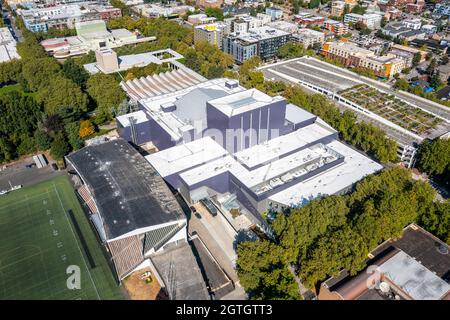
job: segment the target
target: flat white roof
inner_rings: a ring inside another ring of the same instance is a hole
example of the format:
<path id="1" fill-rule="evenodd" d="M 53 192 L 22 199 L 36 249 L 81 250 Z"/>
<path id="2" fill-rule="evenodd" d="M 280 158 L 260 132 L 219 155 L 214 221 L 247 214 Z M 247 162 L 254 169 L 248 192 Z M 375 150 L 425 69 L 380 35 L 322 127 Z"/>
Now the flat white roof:
<path id="1" fill-rule="evenodd" d="M 320 144 L 307 148 L 282 158 L 271 162 L 254 170 L 249 170 L 242 165 L 231 156 L 227 156 L 205 164 L 185 172 L 180 175 L 186 184 L 190 186 L 225 172 L 230 172 L 242 183 L 249 189 L 253 189 L 257 193 L 267 191 L 275 187 L 274 183 L 280 185 L 286 182 L 279 179 L 282 176 L 286 176 L 286 180 L 292 180 L 294 176 L 297 177 L 317 168 L 317 167 L 305 169 L 300 168 L 309 164 L 319 162 L 321 158 L 332 157 L 334 161 L 338 156 L 331 153 Z"/>
<path id="2" fill-rule="evenodd" d="M 285 99 L 279 96 L 272 97 L 254 88 L 247 90 L 228 95 L 218 99 L 210 100 L 209 103 L 223 113 L 230 117 L 234 115 L 240 114 L 252 110 L 257 109 L 272 102 L 284 100 Z"/>
<path id="3" fill-rule="evenodd" d="M 249 30 L 248 32 L 242 34 L 236 35 L 236 38 L 242 40 L 246 41 L 251 43 L 260 41 L 261 40 L 288 35 L 291 34 L 282 30 L 267 26 L 263 26 L 258 28 Z"/>
<path id="4" fill-rule="evenodd" d="M 438 276 L 432 272 L 416 260 L 403 251 L 400 251 L 377 268 L 383 273 L 386 277 L 415 300 L 441 300 L 450 290 L 450 285 Z"/>
<path id="5" fill-rule="evenodd" d="M 180 128 L 187 124 L 182 119 L 178 118 L 174 112 L 162 112 L 161 105 L 174 103 L 179 99 L 193 90 L 199 88 L 204 88 L 225 91 L 230 94 L 244 90 L 244 88 L 240 86 L 231 89 L 226 87 L 225 83 L 230 80 L 225 78 L 221 78 L 203 82 L 187 88 L 161 95 L 140 100 L 139 102 L 145 109 L 149 111 L 149 115 L 153 118 L 161 125 L 166 128 L 168 132 L 172 135 L 175 140 L 177 140 L 181 137 L 179 133 Z M 203 129 L 204 124 L 194 122 L 192 127 L 201 126 L 196 129 Z"/>
<path id="6" fill-rule="evenodd" d="M 355 183 L 364 177 L 380 170 L 383 168 L 381 165 L 348 147 L 338 141 L 334 141 L 326 145 L 345 157 L 345 162 L 309 179 L 299 183 L 276 194 L 270 196 L 270 200 L 286 205 L 296 205 L 300 203 L 304 200 L 309 200 L 317 197 L 321 195 L 329 195 L 334 194 L 342 190 Z"/>
<path id="7" fill-rule="evenodd" d="M 236 158 L 247 167 L 251 168 L 277 158 L 287 153 L 291 152 L 304 146 L 334 133 L 334 132 L 316 123 L 299 129 L 291 133 L 274 138 L 268 141 L 236 153 L 235 154 Z"/>
<path id="8" fill-rule="evenodd" d="M 123 115 L 116 117 L 116 120 L 120 122 L 124 127 L 129 126 L 130 124 L 129 118 L 131 117 L 136 121 L 135 124 L 141 123 L 145 122 L 149 120 L 144 111 L 140 110 L 135 112 Z"/>
<path id="9" fill-rule="evenodd" d="M 145 157 L 158 172 L 162 177 L 166 177 L 176 173 L 178 173 L 197 165 L 208 162 L 228 154 L 229 153 L 210 137 L 206 137 L 184 144 L 178 145 L 156 153 L 149 155 Z"/>

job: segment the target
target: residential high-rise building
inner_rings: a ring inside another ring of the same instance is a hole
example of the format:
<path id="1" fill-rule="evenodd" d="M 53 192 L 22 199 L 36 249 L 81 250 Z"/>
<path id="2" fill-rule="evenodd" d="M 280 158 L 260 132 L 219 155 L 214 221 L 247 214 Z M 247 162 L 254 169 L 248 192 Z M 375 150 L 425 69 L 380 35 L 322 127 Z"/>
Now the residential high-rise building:
<path id="1" fill-rule="evenodd" d="M 200 25 L 194 27 L 194 43 L 199 43 L 197 42 L 205 41 L 219 48 L 222 48 L 222 39 L 224 30 L 226 26 L 222 23 L 213 23 L 211 24 Z"/>
<path id="2" fill-rule="evenodd" d="M 235 33 L 231 33 L 223 38 L 222 50 L 227 53 L 231 54 L 233 56 L 237 63 L 241 63 L 254 56 L 258 56 L 263 60 L 267 60 L 276 56 L 278 48 L 287 43 L 290 38 L 290 33 L 269 27 L 265 26 L 257 29 L 249 30 L 249 32 L 241 34 Z"/>

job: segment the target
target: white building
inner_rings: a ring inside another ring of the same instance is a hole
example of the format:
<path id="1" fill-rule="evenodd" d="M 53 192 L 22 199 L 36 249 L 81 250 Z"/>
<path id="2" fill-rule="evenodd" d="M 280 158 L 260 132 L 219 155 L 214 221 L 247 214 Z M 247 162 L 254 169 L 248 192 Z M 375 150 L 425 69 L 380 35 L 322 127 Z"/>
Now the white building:
<path id="1" fill-rule="evenodd" d="M 429 24 L 427 25 L 423 25 L 421 26 L 421 30 L 425 32 L 428 35 L 432 35 L 436 33 L 437 31 L 437 26 Z"/>
<path id="2" fill-rule="evenodd" d="M 290 33 L 294 33 L 298 31 L 299 29 L 299 28 L 298 24 L 284 21 L 275 21 L 268 24 L 267 25 L 274 28 Z"/>
<path id="3" fill-rule="evenodd" d="M 302 44 L 306 48 L 312 47 L 316 44 L 318 44 L 322 45 L 325 41 L 325 33 L 306 28 L 302 28 L 292 35 L 292 39 Z"/>
<path id="4" fill-rule="evenodd" d="M 94 51 L 100 48 L 115 48 L 127 45 L 131 45 L 155 40 L 157 37 L 143 37 L 136 33 L 125 29 L 119 29 L 107 30 L 105 22 L 102 20 L 95 20 L 74 23 L 77 31 L 77 36 L 47 39 L 42 41 L 41 44 L 48 53 L 52 54 L 56 58 L 61 59 L 88 53 L 90 51 Z"/>
<path id="5" fill-rule="evenodd" d="M 421 19 L 410 19 L 402 21 L 402 24 L 407 28 L 409 28 L 413 30 L 419 30 L 421 27 Z"/>
<path id="6" fill-rule="evenodd" d="M 348 24 L 350 22 L 354 24 L 361 22 L 365 24 L 368 28 L 373 30 L 378 29 L 382 26 L 381 25 L 382 16 L 377 14 L 366 14 L 362 15 L 353 13 L 349 13 L 344 16 L 344 23 Z"/>
<path id="7" fill-rule="evenodd" d="M 146 3 L 138 5 L 132 7 L 132 10 L 138 13 L 143 15 L 144 17 L 151 18 L 165 17 L 178 16 L 182 15 L 188 12 L 194 12 L 195 8 L 191 6 L 185 5 L 172 5 L 152 4 Z"/>
<path id="8" fill-rule="evenodd" d="M 194 14 L 189 16 L 187 21 L 191 24 L 195 26 L 195 25 L 199 25 L 212 23 L 216 21 L 217 19 L 214 17 L 209 17 L 205 14 Z"/>
<path id="9" fill-rule="evenodd" d="M 256 17 L 251 16 L 247 14 L 237 15 L 231 18 L 223 19 L 226 26 L 225 33 L 245 33 L 251 30 L 259 28 L 265 26 L 271 22 L 271 17 L 268 15 L 259 13 Z"/>
<path id="10" fill-rule="evenodd" d="M 20 57 L 18 53 L 17 52 L 16 46 L 16 42 L 13 36 L 7 27 L 3 28 L 0 28 L 0 63 L 2 62 L 6 62 L 15 59 L 20 59 Z"/>
<path id="11" fill-rule="evenodd" d="M 226 26 L 223 22 L 219 22 L 217 23 L 212 23 L 203 25 L 199 25 L 194 27 L 194 43 L 199 43 L 197 42 L 205 41 L 216 47 L 221 48 L 222 46 L 222 39 Z"/>

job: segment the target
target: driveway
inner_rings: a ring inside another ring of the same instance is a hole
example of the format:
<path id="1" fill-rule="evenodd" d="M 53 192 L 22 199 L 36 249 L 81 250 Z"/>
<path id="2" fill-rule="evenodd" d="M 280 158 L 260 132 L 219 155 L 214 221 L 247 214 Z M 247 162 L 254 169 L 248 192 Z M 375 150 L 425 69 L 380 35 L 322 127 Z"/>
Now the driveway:
<path id="1" fill-rule="evenodd" d="M 219 213 L 214 218 L 202 204 L 199 203 L 194 206 L 201 217 L 200 219 L 195 215 L 191 215 L 191 219 L 189 220 L 188 231 L 191 235 L 194 231 L 199 235 L 212 254 L 231 279 L 236 283 L 238 280 L 234 267 L 237 256 L 233 246 L 235 239 L 236 233 L 220 213 Z"/>

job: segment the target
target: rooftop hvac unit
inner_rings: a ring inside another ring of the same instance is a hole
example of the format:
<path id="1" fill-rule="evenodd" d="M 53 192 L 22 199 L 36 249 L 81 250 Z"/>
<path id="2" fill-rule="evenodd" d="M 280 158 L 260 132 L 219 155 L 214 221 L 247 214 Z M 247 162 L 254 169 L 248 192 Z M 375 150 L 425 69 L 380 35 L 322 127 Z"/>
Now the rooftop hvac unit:
<path id="1" fill-rule="evenodd" d="M 384 293 L 389 293 L 390 289 L 390 287 L 388 283 L 386 282 L 381 282 L 379 286 L 381 291 Z"/>
<path id="2" fill-rule="evenodd" d="M 169 103 L 165 103 L 161 104 L 161 110 L 164 112 L 171 112 L 176 110 L 176 105 L 172 102 L 167 102 Z"/>
<path id="3" fill-rule="evenodd" d="M 237 81 L 229 80 L 231 81 L 226 81 L 225 86 L 227 88 L 232 89 L 237 88 L 239 84 L 238 85 L 238 81 Z"/>

